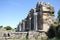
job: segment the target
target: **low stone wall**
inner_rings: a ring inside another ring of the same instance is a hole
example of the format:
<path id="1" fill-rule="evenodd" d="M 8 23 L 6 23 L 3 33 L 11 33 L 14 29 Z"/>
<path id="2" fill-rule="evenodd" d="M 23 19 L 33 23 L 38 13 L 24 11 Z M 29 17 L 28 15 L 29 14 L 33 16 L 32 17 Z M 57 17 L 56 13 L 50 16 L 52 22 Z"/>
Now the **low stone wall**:
<path id="1" fill-rule="evenodd" d="M 43 38 L 45 38 L 46 40 L 47 37 L 45 33 L 43 31 L 43 33 L 32 31 L 28 31 L 30 32 L 12 32 L 8 33 L 10 32 L 4 33 L 2 34 L 4 35 L 0 37 L 0 39 L 6 39 L 4 38 L 8 39 L 12 39 L 10 40 L 15 39 L 21 40 L 19 39 L 24 40 L 28 39 L 31 40 L 39 40 Z M 7 35 L 4 36 L 5 33 Z M 9 35 L 8 36 L 8 34 L 9 34 Z"/>

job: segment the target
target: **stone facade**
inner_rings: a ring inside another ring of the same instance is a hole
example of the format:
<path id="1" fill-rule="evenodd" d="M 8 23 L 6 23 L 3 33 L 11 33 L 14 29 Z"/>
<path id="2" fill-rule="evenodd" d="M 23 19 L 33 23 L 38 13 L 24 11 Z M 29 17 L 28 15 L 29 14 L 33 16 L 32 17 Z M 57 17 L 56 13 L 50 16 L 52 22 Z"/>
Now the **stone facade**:
<path id="1" fill-rule="evenodd" d="M 33 31 L 31 30 L 35 31 L 42 30 L 46 32 L 48 31 L 50 25 L 54 23 L 54 7 L 48 3 L 44 2 L 38 2 L 36 6 L 36 8 L 32 8 L 29 12 L 28 16 L 20 23 L 19 22 L 17 29 L 15 30 L 19 32 L 20 31 Z"/>
<path id="2" fill-rule="evenodd" d="M 46 40 L 47 39 L 47 37 L 44 32 L 43 33 L 40 33 L 35 31 L 29 31 L 29 32 L 5 32 L 0 36 L 0 40 L 41 40 L 42 38 L 44 38 L 44 40 Z M 8 36 L 8 33 L 9 33 L 10 36 Z M 29 33 L 27 37 L 27 33 Z M 4 34 L 6 34 L 6 36 L 4 36 Z M 1 33 L 0 34 L 1 34 Z M 2 35 L 3 35 L 3 36 Z M 28 37 L 28 38 L 27 38 Z"/>

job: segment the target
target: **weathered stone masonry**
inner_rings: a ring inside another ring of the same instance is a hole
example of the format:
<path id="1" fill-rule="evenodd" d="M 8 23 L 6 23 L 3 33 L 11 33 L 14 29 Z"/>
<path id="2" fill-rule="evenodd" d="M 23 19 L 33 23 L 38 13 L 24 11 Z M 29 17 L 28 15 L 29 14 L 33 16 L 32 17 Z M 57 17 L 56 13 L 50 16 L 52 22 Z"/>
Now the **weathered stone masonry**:
<path id="1" fill-rule="evenodd" d="M 23 22 L 19 23 L 16 31 L 18 32 L 22 31 L 22 32 L 26 31 L 30 31 L 34 30 L 32 31 L 44 30 L 46 33 L 48 30 L 50 25 L 54 23 L 54 7 L 48 3 L 44 2 L 38 2 L 36 6 L 36 8 L 32 8 L 29 12 L 28 16 L 23 20 L 21 21 Z"/>

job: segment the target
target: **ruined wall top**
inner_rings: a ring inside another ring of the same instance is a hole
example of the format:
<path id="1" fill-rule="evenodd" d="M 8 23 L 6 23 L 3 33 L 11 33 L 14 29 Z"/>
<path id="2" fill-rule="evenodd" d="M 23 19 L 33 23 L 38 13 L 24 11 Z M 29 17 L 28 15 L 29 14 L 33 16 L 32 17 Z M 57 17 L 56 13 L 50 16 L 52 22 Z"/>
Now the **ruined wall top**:
<path id="1" fill-rule="evenodd" d="M 50 3 L 46 2 L 37 2 L 36 9 L 43 8 L 41 7 L 46 7 L 46 8 L 51 10 L 49 11 L 53 11 L 54 13 L 54 8 Z"/>
<path id="2" fill-rule="evenodd" d="M 39 5 L 46 6 L 52 6 L 47 2 L 37 2 L 38 7 Z"/>

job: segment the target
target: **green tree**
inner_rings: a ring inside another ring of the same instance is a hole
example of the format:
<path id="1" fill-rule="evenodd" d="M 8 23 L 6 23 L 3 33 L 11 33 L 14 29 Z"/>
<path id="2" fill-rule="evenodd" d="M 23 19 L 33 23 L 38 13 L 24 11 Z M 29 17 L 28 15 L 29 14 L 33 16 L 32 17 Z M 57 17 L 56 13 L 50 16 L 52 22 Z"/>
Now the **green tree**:
<path id="1" fill-rule="evenodd" d="M 52 25 L 51 25 L 47 33 L 48 38 L 51 39 L 55 37 L 55 27 Z"/>
<path id="2" fill-rule="evenodd" d="M 60 38 L 60 26 L 59 24 L 56 28 L 56 37 L 59 38 Z"/>
<path id="3" fill-rule="evenodd" d="M 1 29 L 3 26 L 0 26 Z"/>
<path id="4" fill-rule="evenodd" d="M 58 12 L 58 26 L 56 28 L 56 37 L 59 38 L 60 38 L 60 9 Z"/>
<path id="5" fill-rule="evenodd" d="M 14 29 L 16 29 L 15 27 Z"/>
<path id="6" fill-rule="evenodd" d="M 9 30 L 13 29 L 9 26 L 3 27 L 7 30 Z"/>
<path id="7" fill-rule="evenodd" d="M 60 24 L 60 9 L 58 12 L 58 18 Z"/>

